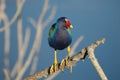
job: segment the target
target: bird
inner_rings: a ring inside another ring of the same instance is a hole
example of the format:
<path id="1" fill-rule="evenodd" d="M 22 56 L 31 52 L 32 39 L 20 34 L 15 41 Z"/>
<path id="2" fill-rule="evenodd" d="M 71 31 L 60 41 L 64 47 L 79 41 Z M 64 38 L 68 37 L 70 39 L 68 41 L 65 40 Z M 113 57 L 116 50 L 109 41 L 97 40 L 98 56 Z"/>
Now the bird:
<path id="1" fill-rule="evenodd" d="M 52 25 L 50 29 L 49 28 L 48 40 L 49 46 L 53 48 L 54 50 L 54 62 L 50 69 L 50 73 L 51 75 L 53 71 L 56 72 L 57 71 L 56 66 L 58 65 L 57 54 L 56 50 L 62 50 L 66 48 L 67 48 L 68 56 L 67 54 L 67 59 L 71 58 L 70 57 L 70 52 L 71 48 L 70 50 L 70 45 L 72 41 L 72 31 L 71 30 L 73 27 L 68 18 L 66 17 L 62 17 L 58 18 L 56 22 L 53 24 Z"/>

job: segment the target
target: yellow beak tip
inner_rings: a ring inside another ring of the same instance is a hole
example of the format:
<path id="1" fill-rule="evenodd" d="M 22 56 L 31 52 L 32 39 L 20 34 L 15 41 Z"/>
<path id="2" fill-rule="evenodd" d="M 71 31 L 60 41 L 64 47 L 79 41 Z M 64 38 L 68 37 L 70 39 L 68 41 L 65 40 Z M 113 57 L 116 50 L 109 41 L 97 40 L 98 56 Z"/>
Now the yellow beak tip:
<path id="1" fill-rule="evenodd" d="M 73 28 L 72 24 L 71 26 L 70 24 L 70 28 Z"/>

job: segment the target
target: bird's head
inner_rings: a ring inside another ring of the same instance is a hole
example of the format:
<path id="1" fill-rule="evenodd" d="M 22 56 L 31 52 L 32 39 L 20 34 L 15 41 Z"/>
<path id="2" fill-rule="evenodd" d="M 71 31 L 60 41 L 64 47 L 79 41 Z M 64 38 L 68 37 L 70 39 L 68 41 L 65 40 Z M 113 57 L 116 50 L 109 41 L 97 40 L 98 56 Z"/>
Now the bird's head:
<path id="1" fill-rule="evenodd" d="M 59 23 L 62 24 L 67 28 L 73 28 L 72 24 L 70 22 L 67 18 L 68 17 L 60 17 L 58 20 Z"/>

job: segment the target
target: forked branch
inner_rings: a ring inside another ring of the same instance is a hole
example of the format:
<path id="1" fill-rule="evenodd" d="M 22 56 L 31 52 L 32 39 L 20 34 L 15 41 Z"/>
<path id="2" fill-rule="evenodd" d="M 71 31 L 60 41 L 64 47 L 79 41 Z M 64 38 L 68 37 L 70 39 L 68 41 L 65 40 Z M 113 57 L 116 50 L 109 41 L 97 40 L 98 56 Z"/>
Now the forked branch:
<path id="1" fill-rule="evenodd" d="M 104 38 L 99 40 L 87 47 L 82 49 L 82 50 L 75 55 L 70 58 L 72 59 L 69 59 L 69 66 L 72 65 L 73 65 L 79 61 L 80 61 L 86 58 L 87 54 L 88 55 L 90 60 L 98 73 L 101 79 L 102 80 L 107 80 L 107 78 L 99 64 L 97 60 L 96 59 L 95 54 L 94 56 L 94 51 L 96 47 L 105 42 L 105 39 Z M 41 71 L 35 73 L 25 78 L 24 80 L 37 80 L 44 77 L 46 77 L 51 73 L 49 71 L 50 67 L 46 68 Z M 58 65 L 57 68 L 58 66 L 58 71 L 61 71 L 63 69 L 68 68 L 65 64 L 62 66 Z M 60 62 L 59 64 L 61 64 Z"/>

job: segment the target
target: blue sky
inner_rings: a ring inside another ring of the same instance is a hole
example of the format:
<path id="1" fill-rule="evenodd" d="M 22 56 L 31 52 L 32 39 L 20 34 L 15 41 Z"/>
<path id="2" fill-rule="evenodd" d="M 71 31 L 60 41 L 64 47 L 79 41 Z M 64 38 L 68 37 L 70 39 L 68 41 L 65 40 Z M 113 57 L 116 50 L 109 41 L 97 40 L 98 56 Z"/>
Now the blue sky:
<path id="1" fill-rule="evenodd" d="M 50 6 L 55 5 L 57 6 L 57 12 L 54 19 L 48 26 L 44 31 L 43 41 L 41 47 L 39 57 L 40 55 L 40 57 L 37 70 L 39 71 L 40 70 L 51 65 L 53 62 L 53 48 L 49 47 L 47 39 L 50 26 L 51 25 L 56 21 L 58 17 L 64 16 L 68 17 L 74 27 L 72 31 L 73 35 L 73 41 L 71 45 L 73 45 L 77 39 L 80 35 L 84 36 L 84 38 L 76 50 L 76 52 L 80 51 L 83 48 L 89 45 L 99 39 L 104 37 L 106 40 L 105 44 L 100 45 L 95 51 L 96 56 L 101 65 L 109 80 L 117 80 L 120 78 L 119 73 L 120 64 L 119 61 L 119 56 L 120 56 L 119 52 L 120 38 L 119 39 L 120 29 L 120 0 L 60 0 L 58 1 L 54 0 L 50 0 Z M 99 77 L 88 58 L 86 58 L 84 62 L 80 62 L 76 64 L 77 65 L 73 67 L 73 73 L 69 75 L 69 70 L 65 70 L 64 73 L 59 74 L 54 80 L 72 80 L 76 79 L 89 80 L 100 80 L 100 78 Z M 27 22 L 27 18 L 31 16 L 32 17 L 37 21 L 37 19 L 41 10 L 42 4 L 44 0 L 27 0 L 23 9 L 22 15 L 24 23 L 23 24 L 24 26 L 28 26 L 28 25 L 32 28 L 30 24 Z M 11 33 L 11 41 L 11 45 L 10 58 L 12 62 L 11 63 L 10 70 L 12 67 L 13 63 L 16 59 L 17 53 L 16 55 L 17 50 L 16 45 L 17 47 L 17 41 L 15 36 L 18 36 L 14 33 L 16 33 L 16 23 L 14 23 L 11 28 L 12 32 Z M 0 65 L 0 77 L 4 79 L 2 71 L 3 65 L 3 57 L 4 36 L 3 38 L 4 33 L 0 33 Z M 10 19 L 13 15 L 16 9 L 15 7 L 16 5 L 14 1 L 7 1 L 7 5 L 6 12 L 8 15 Z M 61 53 L 65 53 L 66 50 L 62 50 L 64 51 L 58 51 L 58 55 L 59 61 L 67 55 Z M 33 30 L 30 43 L 31 45 L 34 37 L 35 31 Z M 23 76 L 27 76 L 28 74 L 27 73 Z M 30 44 L 29 49 L 32 48 Z M 29 53 L 29 51 L 26 52 Z"/>

